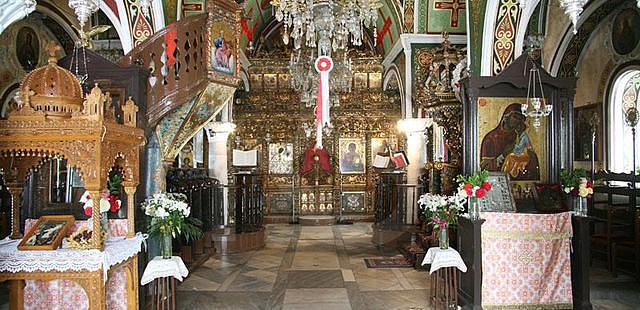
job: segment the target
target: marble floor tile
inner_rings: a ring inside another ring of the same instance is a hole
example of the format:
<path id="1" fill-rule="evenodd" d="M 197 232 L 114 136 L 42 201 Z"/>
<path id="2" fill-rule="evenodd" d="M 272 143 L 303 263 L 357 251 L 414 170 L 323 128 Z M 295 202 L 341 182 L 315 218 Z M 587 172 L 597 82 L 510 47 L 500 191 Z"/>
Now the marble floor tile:
<path id="1" fill-rule="evenodd" d="M 335 238 L 333 231 L 331 226 L 302 226 L 299 239 L 302 240 L 334 240 Z"/>
<path id="2" fill-rule="evenodd" d="M 300 289 L 286 289 L 283 305 L 291 304 L 312 304 L 321 303 L 344 304 L 349 304 L 349 297 L 345 288 L 304 288 Z"/>
<path id="3" fill-rule="evenodd" d="M 269 293 L 241 292 L 243 293 L 227 292 L 180 292 L 176 301 L 176 309 L 193 310 L 205 309 L 228 310 L 260 310 L 267 309 L 266 301 L 268 301 Z"/>
<path id="4" fill-rule="evenodd" d="M 430 309 L 427 298 L 428 294 L 427 290 L 405 290 L 401 291 L 387 291 L 365 292 L 362 293 L 367 310 L 383 310 L 398 309 L 396 310 L 405 309 Z"/>
<path id="5" fill-rule="evenodd" d="M 396 277 L 392 271 L 388 269 L 365 269 L 367 270 L 358 271 L 354 272 L 356 281 L 357 281 L 360 291 L 377 291 L 400 290 L 404 290 L 406 289 Z"/>
<path id="6" fill-rule="evenodd" d="M 288 279 L 287 288 L 295 289 L 300 288 L 340 288 L 344 287 L 344 282 L 342 272 L 338 270 L 315 270 L 313 271 L 288 271 Z"/>
<path id="7" fill-rule="evenodd" d="M 179 285 L 177 286 L 176 290 L 181 291 L 216 291 L 221 285 L 221 283 L 204 278 L 195 274 L 192 274 Z"/>
<path id="8" fill-rule="evenodd" d="M 348 282 L 354 282 L 356 281 L 355 278 L 353 271 L 350 269 L 341 269 L 341 273 L 343 278 L 343 281 Z"/>
<path id="9" fill-rule="evenodd" d="M 349 303 L 315 303 L 311 304 L 305 303 L 300 304 L 284 304 L 282 307 L 283 310 L 350 310 L 352 309 Z"/>

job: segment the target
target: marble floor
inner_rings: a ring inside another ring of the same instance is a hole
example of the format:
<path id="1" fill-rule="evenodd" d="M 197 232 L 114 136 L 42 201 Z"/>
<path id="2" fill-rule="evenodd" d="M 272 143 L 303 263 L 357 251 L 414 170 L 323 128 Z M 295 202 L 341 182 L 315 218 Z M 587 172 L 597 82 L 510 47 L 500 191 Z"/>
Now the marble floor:
<path id="1" fill-rule="evenodd" d="M 292 309 L 315 310 L 362 309 L 371 310 L 430 309 L 427 302 L 428 288 L 428 273 L 410 268 L 384 269 L 371 269 L 366 267 L 363 258 L 381 256 L 371 242 L 372 232 L 371 224 L 357 223 L 353 225 L 314 227 L 294 225 L 267 225 L 268 239 L 265 248 L 247 253 L 212 257 L 177 287 L 177 309 L 193 310 L 208 309 Z M 591 301 L 596 310 L 640 309 L 640 283 L 622 274 L 614 278 L 598 261 L 594 261 L 591 273 Z M 8 291 L 5 283 L 0 283 L 0 310 L 8 309 Z"/>
<path id="2" fill-rule="evenodd" d="M 425 309 L 427 304 L 428 273 L 408 268 L 386 269 L 372 269 L 365 267 L 364 258 L 380 256 L 371 242 L 371 224 L 354 224 L 356 225 L 319 226 L 269 225 L 266 247 L 260 250 L 241 254 L 213 257 L 186 279 L 178 288 L 178 309 L 303 309 L 307 310 L 320 309 L 325 310 L 338 309 Z"/>

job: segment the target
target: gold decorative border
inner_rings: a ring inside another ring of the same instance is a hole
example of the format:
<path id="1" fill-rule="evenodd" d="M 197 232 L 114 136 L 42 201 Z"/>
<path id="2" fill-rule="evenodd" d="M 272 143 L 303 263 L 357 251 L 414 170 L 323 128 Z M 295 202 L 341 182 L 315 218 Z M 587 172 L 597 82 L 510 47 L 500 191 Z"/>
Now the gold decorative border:
<path id="1" fill-rule="evenodd" d="M 506 309 L 513 310 L 525 310 L 534 309 L 538 310 L 545 309 L 572 309 L 573 305 L 570 303 L 558 303 L 556 304 L 536 304 L 502 305 L 482 305 L 483 309 L 492 310 Z"/>
<path id="2" fill-rule="evenodd" d="M 572 232 L 547 232 L 535 231 L 531 232 L 517 231 L 506 231 L 486 230 L 482 230 L 482 238 L 486 237 L 494 239 L 500 239 L 523 240 L 555 240 L 568 239 L 573 236 Z"/>

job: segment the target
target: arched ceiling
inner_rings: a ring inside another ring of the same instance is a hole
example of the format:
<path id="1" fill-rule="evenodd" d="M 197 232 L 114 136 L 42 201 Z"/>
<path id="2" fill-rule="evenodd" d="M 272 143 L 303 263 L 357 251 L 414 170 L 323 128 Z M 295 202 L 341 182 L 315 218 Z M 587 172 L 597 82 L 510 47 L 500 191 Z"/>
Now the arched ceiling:
<path id="1" fill-rule="evenodd" d="M 271 0 L 246 0 L 243 5 L 245 12 L 245 18 L 242 19 L 242 29 L 241 46 L 244 50 L 248 45 L 248 41 L 253 41 L 255 46 L 261 36 L 265 36 L 272 29 L 276 29 L 275 25 L 276 21 L 273 14 L 273 9 L 271 5 Z M 378 10 L 379 17 L 377 23 L 377 48 L 380 53 L 386 54 L 397 40 L 401 32 L 401 12 L 400 8 L 401 4 L 398 0 L 381 0 L 383 6 Z"/>

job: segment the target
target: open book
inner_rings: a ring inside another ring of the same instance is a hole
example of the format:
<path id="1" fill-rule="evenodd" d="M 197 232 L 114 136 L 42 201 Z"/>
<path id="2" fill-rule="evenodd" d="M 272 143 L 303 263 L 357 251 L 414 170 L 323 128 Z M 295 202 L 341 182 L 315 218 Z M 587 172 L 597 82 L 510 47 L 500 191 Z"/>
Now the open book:
<path id="1" fill-rule="evenodd" d="M 381 169 L 388 168 L 390 161 L 390 157 L 378 155 L 376 155 L 373 162 L 372 166 L 375 168 L 379 168 Z"/>
<path id="2" fill-rule="evenodd" d="M 258 150 L 250 150 L 246 151 L 234 149 L 232 155 L 232 165 L 239 167 L 253 167 L 257 166 L 258 154 Z"/>
<path id="3" fill-rule="evenodd" d="M 407 157 L 404 151 L 397 151 L 391 156 L 391 160 L 394 164 L 396 169 L 400 169 L 405 167 L 409 165 L 409 162 Z"/>

